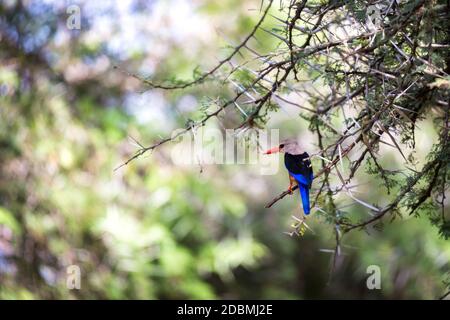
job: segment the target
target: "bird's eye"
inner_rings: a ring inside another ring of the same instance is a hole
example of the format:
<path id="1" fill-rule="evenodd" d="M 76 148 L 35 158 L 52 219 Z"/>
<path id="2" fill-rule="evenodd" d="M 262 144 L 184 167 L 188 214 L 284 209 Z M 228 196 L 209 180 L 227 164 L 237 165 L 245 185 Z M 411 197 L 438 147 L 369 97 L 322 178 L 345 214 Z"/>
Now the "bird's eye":
<path id="1" fill-rule="evenodd" d="M 279 147 L 280 149 L 284 147 L 284 144 L 280 144 Z"/>

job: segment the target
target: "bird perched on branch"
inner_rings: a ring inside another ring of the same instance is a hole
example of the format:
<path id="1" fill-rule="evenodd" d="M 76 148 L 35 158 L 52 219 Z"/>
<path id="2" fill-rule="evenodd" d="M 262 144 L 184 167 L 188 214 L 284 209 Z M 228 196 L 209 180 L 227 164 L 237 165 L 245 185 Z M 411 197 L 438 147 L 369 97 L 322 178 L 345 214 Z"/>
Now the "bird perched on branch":
<path id="1" fill-rule="evenodd" d="M 285 166 L 289 173 L 289 178 L 290 182 L 289 189 L 292 195 L 292 189 L 295 183 L 297 183 L 299 188 L 304 214 L 309 216 L 310 210 L 309 191 L 311 187 L 313 179 L 313 172 L 312 167 L 308 153 L 302 150 L 298 143 L 295 139 L 287 139 L 280 142 L 280 145 L 266 151 L 265 154 L 271 154 L 279 152 L 285 153 L 284 160 Z"/>

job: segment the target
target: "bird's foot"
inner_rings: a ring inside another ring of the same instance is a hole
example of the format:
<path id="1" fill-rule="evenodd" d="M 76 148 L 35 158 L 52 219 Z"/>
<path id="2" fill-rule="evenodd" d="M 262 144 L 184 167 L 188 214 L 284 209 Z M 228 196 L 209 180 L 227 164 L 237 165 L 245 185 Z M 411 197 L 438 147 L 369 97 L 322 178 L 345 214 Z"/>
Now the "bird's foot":
<path id="1" fill-rule="evenodd" d="M 292 186 L 290 185 L 288 188 L 288 192 L 291 196 L 293 193 Z"/>

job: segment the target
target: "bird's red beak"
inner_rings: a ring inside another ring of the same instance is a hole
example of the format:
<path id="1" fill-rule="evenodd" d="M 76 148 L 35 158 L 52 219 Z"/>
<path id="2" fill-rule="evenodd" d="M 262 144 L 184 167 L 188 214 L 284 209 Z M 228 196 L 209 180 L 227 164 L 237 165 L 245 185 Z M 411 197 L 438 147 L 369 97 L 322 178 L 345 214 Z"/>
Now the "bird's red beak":
<path id="1" fill-rule="evenodd" d="M 263 153 L 265 154 L 269 154 L 276 153 L 280 151 L 280 147 L 278 146 L 276 147 L 275 147 L 266 151 L 266 152 Z"/>

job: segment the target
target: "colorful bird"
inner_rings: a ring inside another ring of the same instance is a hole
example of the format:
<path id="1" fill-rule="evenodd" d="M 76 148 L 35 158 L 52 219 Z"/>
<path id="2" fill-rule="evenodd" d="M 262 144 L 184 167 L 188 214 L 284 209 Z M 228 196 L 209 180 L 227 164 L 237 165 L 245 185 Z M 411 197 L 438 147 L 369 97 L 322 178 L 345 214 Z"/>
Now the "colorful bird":
<path id="1" fill-rule="evenodd" d="M 282 141 L 278 146 L 266 151 L 265 154 L 271 154 L 279 152 L 285 152 L 284 159 L 285 166 L 289 173 L 289 178 L 290 182 L 289 189 L 292 195 L 292 188 L 296 182 L 299 188 L 304 214 L 309 216 L 310 210 L 309 192 L 314 177 L 312 167 L 308 153 L 303 151 L 295 139 L 287 139 Z"/>

